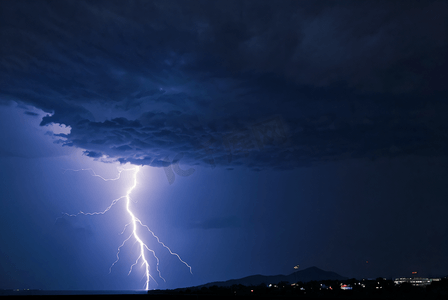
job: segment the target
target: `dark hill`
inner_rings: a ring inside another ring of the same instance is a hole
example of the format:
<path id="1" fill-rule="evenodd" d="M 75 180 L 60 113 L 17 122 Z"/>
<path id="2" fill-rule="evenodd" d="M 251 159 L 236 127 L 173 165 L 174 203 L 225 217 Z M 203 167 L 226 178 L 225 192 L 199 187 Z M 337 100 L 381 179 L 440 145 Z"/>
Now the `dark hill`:
<path id="1" fill-rule="evenodd" d="M 201 287 L 221 286 L 226 287 L 239 284 L 247 286 L 254 286 L 262 284 L 276 284 L 282 281 L 284 281 L 292 283 L 301 281 L 302 282 L 316 281 L 329 280 L 340 280 L 349 279 L 346 277 L 344 277 L 334 272 L 325 271 L 320 269 L 316 267 L 311 267 L 306 269 L 295 272 L 289 275 L 276 275 L 272 276 L 258 275 L 254 275 L 242 278 L 219 282 L 213 282 L 200 286 Z"/>

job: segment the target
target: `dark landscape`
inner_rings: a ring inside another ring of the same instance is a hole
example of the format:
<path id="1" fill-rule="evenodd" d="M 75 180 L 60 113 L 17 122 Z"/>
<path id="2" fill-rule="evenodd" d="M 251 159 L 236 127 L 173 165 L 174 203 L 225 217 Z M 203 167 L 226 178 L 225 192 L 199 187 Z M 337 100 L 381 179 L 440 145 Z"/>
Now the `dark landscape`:
<path id="1" fill-rule="evenodd" d="M 295 272 L 289 275 L 266 276 L 262 275 L 254 275 L 243 278 L 219 282 L 214 282 L 199 286 L 169 290 L 154 290 L 146 292 L 118 291 L 40 291 L 2 291 L 2 295 L 46 297 L 54 298 L 62 296 L 75 297 L 91 295 L 95 298 L 122 298 L 157 299 L 316 299 L 441 299 L 445 299 L 448 295 L 448 277 L 440 278 L 423 287 L 405 283 L 397 284 L 391 279 L 382 278 L 370 279 L 362 279 L 348 278 L 335 273 L 322 270 L 316 267 L 311 267 L 304 270 Z"/>

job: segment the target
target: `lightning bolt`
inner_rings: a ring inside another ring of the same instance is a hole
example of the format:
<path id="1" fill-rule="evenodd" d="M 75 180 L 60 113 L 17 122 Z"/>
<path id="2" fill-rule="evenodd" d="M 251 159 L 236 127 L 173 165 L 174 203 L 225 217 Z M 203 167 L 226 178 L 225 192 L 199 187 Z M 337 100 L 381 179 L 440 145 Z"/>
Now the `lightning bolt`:
<path id="1" fill-rule="evenodd" d="M 163 278 L 159 269 L 159 259 L 154 250 L 147 245 L 138 234 L 138 228 L 142 227 L 148 231 L 156 240 L 161 246 L 168 250 L 170 254 L 176 257 L 182 263 L 189 268 L 190 273 L 192 274 L 192 269 L 178 254 L 174 252 L 160 240 L 160 239 L 147 225 L 143 224 L 141 220 L 137 218 L 132 209 L 131 204 L 131 199 L 130 195 L 137 186 L 137 175 L 140 170 L 140 167 L 136 166 L 134 168 L 128 169 L 124 169 L 122 168 L 118 169 L 118 177 L 109 179 L 96 174 L 93 169 L 83 169 L 77 170 L 69 169 L 65 169 L 64 172 L 68 171 L 72 171 L 76 172 L 81 171 L 89 171 L 92 176 L 97 177 L 105 181 L 114 181 L 120 179 L 122 171 L 133 171 L 133 184 L 127 191 L 125 195 L 113 200 L 109 206 L 102 211 L 86 213 L 81 211 L 76 214 L 72 214 L 62 213 L 69 217 L 75 217 L 81 214 L 90 216 L 93 215 L 103 215 L 121 200 L 125 200 L 126 213 L 130 216 L 130 222 L 126 224 L 121 234 L 124 234 L 129 226 L 132 228 L 132 232 L 122 243 L 117 250 L 116 259 L 109 268 L 109 273 L 111 273 L 113 266 L 119 261 L 121 248 L 126 244 L 126 242 L 132 239 L 139 245 L 139 255 L 131 266 L 128 275 L 130 275 L 134 267 L 141 261 L 142 263 L 142 267 L 145 267 L 145 274 L 144 272 L 145 283 L 144 288 L 148 291 L 150 282 L 152 279 L 158 286 L 158 283 L 150 273 L 150 265 L 146 257 L 146 253 L 151 253 L 154 258 L 155 258 L 156 262 L 155 270 L 157 271 L 159 278 L 166 282 L 167 281 Z"/>

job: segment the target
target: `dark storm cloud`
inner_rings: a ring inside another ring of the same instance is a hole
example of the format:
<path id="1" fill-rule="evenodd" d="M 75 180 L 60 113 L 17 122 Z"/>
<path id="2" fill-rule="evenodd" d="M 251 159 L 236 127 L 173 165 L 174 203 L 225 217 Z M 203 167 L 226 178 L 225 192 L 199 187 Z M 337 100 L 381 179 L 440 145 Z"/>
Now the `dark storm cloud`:
<path id="1" fill-rule="evenodd" d="M 86 155 L 96 158 L 106 157 L 136 164 L 165 166 L 179 153 L 183 154 L 182 162 L 215 166 L 247 166 L 254 170 L 271 169 L 290 169 L 315 163 L 352 157 L 374 159 L 378 157 L 412 154 L 435 155 L 447 153 L 446 96 L 447 4 L 441 1 L 346 1 L 342 2 L 260 1 L 61 1 L 10 1 L 1 3 L 0 90 L 1 101 L 13 100 L 30 104 L 49 113 L 40 124 L 59 123 L 72 127 L 66 143 L 71 146 L 83 148 Z"/>
<path id="2" fill-rule="evenodd" d="M 96 152 L 92 151 L 84 151 L 83 154 L 89 157 L 95 158 L 99 158 L 103 156 L 103 154 L 101 153 Z"/>
<path id="3" fill-rule="evenodd" d="M 27 111 L 23 112 L 27 115 L 32 116 L 39 116 L 39 114 L 33 112 Z"/>

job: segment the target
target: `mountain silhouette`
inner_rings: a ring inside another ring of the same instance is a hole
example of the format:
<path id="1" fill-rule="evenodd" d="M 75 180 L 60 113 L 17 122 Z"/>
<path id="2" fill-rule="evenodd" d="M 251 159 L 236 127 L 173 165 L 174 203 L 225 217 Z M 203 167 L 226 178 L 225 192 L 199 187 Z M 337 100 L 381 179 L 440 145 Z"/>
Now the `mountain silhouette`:
<path id="1" fill-rule="evenodd" d="M 218 286 L 228 287 L 233 285 L 237 285 L 254 286 L 262 284 L 276 284 L 282 281 L 291 283 L 300 282 L 318 281 L 327 280 L 344 280 L 349 278 L 340 275 L 334 272 L 325 271 L 316 267 L 310 267 L 303 270 L 297 271 L 289 275 L 273 275 L 275 276 L 255 275 L 249 276 L 239 279 L 234 279 L 226 281 L 214 282 L 208 283 L 199 287 L 210 287 L 215 285 Z"/>

